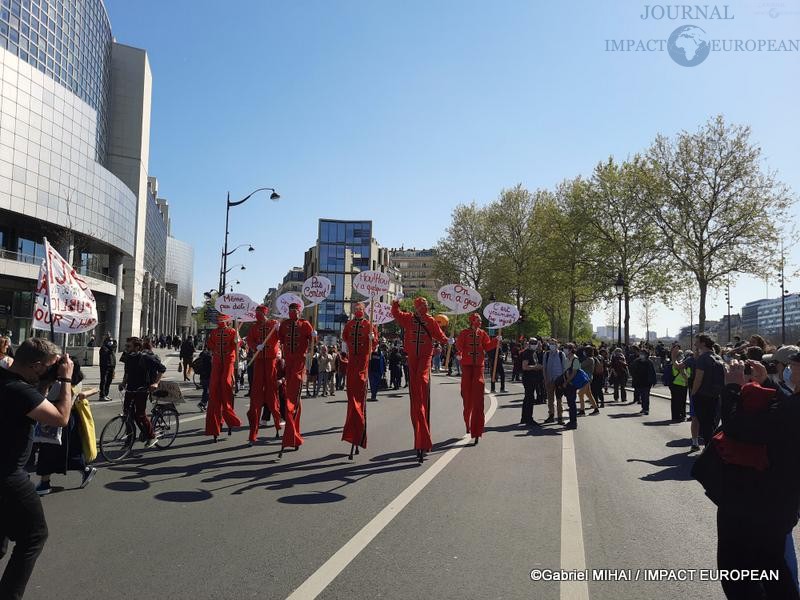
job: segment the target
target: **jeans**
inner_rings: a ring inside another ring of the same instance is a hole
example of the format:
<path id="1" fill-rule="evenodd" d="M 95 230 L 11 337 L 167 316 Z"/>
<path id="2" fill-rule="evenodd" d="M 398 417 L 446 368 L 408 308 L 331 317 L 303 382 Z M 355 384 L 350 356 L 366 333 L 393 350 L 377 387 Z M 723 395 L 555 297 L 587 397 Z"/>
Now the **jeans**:
<path id="1" fill-rule="evenodd" d="M 798 587 L 798 568 L 797 559 L 792 532 L 790 531 L 786 537 L 785 554 L 785 559 L 788 567 L 793 577 L 795 586 Z"/>
<path id="2" fill-rule="evenodd" d="M 321 395 L 326 397 L 328 390 L 330 373 L 325 371 L 321 371 L 319 375 L 320 384 L 321 390 Z M 315 392 L 316 394 L 316 387 Z"/>
<path id="3" fill-rule="evenodd" d="M 718 546 L 717 551 L 717 565 L 719 569 L 736 570 L 778 570 L 778 581 L 755 581 L 745 578 L 740 581 L 721 581 L 726 597 L 730 600 L 762 598 L 766 592 L 766 598 L 778 598 L 790 600 L 800 599 L 800 594 L 785 557 L 787 531 L 772 524 L 763 518 L 743 519 L 740 513 L 730 514 L 720 507 L 717 513 Z"/>
<path id="4" fill-rule="evenodd" d="M 41 553 L 48 535 L 47 526 L 40 499 L 26 473 L 21 470 L 0 480 L 0 538 L 7 536 L 16 542 L 0 582 L 0 597 L 4 600 L 16 600 L 22 598 L 37 559 Z"/>
<path id="5" fill-rule="evenodd" d="M 137 424 L 148 440 L 155 436 L 152 424 L 146 412 L 148 395 L 146 391 L 138 391 L 134 392 L 128 391 L 125 395 L 124 403 L 126 408 L 133 404 L 134 412 L 134 419 Z"/>
<path id="6" fill-rule="evenodd" d="M 627 378 L 623 379 L 615 378 L 613 386 L 613 396 L 615 401 L 620 400 L 620 398 L 622 402 L 627 402 L 627 393 L 625 387 L 627 382 Z"/>
<path id="7" fill-rule="evenodd" d="M 525 392 L 522 407 L 521 419 L 520 422 L 528 424 L 533 422 L 533 412 L 537 382 L 530 377 L 523 374 L 522 377 L 522 381 Z"/>
<path id="8" fill-rule="evenodd" d="M 577 408 L 576 401 L 577 391 L 573 385 L 567 385 L 564 390 L 564 394 L 568 405 L 569 423 L 572 426 L 577 427 Z"/>
<path id="9" fill-rule="evenodd" d="M 673 384 L 670 385 L 671 407 L 671 418 L 675 421 L 684 421 L 686 417 L 686 404 L 688 387 Z"/>
<path id="10" fill-rule="evenodd" d="M 595 374 L 592 378 L 590 386 L 593 395 L 597 403 L 600 407 L 604 407 L 604 399 L 603 390 L 604 376 Z"/>
<path id="11" fill-rule="evenodd" d="M 434 355 L 433 358 L 433 367 L 434 371 L 439 372 L 441 369 L 441 355 Z"/>
<path id="12" fill-rule="evenodd" d="M 553 383 L 548 382 L 546 385 L 546 389 L 548 409 L 548 419 L 555 416 L 559 422 L 562 420 L 563 406 L 561 393 L 556 389 Z M 557 404 L 557 414 L 555 410 Z"/>
<path id="13" fill-rule="evenodd" d="M 719 398 L 715 396 L 710 396 L 698 394 L 693 397 L 695 415 L 699 422 L 700 429 L 699 431 L 705 445 L 710 443 L 717 425 L 717 417 Z"/>
<path id="14" fill-rule="evenodd" d="M 650 392 L 651 388 L 649 387 L 638 387 L 634 389 L 634 401 L 640 403 L 643 411 L 649 411 L 650 399 Z"/>
<path id="15" fill-rule="evenodd" d="M 377 395 L 379 390 L 381 379 L 381 373 L 380 372 L 376 373 L 369 373 L 369 384 L 371 400 L 373 401 L 377 400 Z"/>
<path id="16" fill-rule="evenodd" d="M 207 406 L 209 398 L 209 388 L 210 378 L 201 376 L 200 380 L 202 388 L 202 392 L 201 403 L 205 406 Z"/>
<path id="17" fill-rule="evenodd" d="M 115 368 L 113 367 L 104 367 L 100 369 L 100 398 L 107 398 L 109 393 L 109 389 L 113 379 Z"/>
<path id="18" fill-rule="evenodd" d="M 495 374 L 495 378 L 500 380 L 501 391 L 505 391 L 505 373 L 503 368 L 503 364 L 498 360 L 497 367 Z M 495 381 L 491 381 L 491 391 L 494 392 L 495 390 Z M 491 370 L 488 375 L 491 377 Z M 459 367 L 460 370 L 460 364 Z"/>

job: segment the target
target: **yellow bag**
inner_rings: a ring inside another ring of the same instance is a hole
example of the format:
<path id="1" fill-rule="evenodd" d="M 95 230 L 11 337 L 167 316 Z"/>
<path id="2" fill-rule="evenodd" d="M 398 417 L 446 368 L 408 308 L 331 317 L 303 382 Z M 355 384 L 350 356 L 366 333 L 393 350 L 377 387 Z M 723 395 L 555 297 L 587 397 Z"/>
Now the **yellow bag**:
<path id="1" fill-rule="evenodd" d="M 98 454 L 96 441 L 95 426 L 89 403 L 86 398 L 80 397 L 74 402 L 73 409 L 79 421 L 83 452 L 86 462 L 91 462 L 95 460 Z"/>

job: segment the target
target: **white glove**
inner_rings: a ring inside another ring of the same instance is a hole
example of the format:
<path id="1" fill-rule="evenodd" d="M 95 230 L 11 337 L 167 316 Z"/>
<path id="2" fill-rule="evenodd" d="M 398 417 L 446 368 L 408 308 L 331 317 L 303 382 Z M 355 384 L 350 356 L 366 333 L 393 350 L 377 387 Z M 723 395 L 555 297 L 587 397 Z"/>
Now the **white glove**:
<path id="1" fill-rule="evenodd" d="M 500 335 L 498 335 L 497 338 L 498 342 L 502 342 L 503 341 L 503 337 Z"/>
<path id="2" fill-rule="evenodd" d="M 264 343 L 261 343 L 257 345 L 257 351 L 261 351 L 264 349 L 265 345 Z"/>
<path id="3" fill-rule="evenodd" d="M 448 345 L 454 345 L 455 343 L 455 338 L 452 337 L 448 339 Z"/>
<path id="4" fill-rule="evenodd" d="M 276 322 L 273 328 L 274 331 L 277 332 L 279 330 L 280 324 L 277 322 Z"/>
<path id="5" fill-rule="evenodd" d="M 375 340 L 375 336 L 373 332 L 370 332 L 369 334 L 369 338 L 370 342 L 374 341 Z"/>
<path id="6" fill-rule="evenodd" d="M 312 333 L 313 336 L 316 337 L 318 336 L 318 332 L 315 330 L 313 330 Z"/>
<path id="7" fill-rule="evenodd" d="M 402 292 L 397 292 L 395 296 L 395 299 L 398 300 L 398 301 L 403 299 L 404 297 L 404 293 Z"/>

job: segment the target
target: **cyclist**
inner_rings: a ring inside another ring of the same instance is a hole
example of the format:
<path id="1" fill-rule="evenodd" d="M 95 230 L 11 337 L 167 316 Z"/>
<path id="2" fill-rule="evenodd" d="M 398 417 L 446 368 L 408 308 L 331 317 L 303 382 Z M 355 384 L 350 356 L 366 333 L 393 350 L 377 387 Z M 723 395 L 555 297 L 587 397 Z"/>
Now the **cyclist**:
<path id="1" fill-rule="evenodd" d="M 155 391 L 166 368 L 152 352 L 143 351 L 143 344 L 141 339 L 137 337 L 131 337 L 126 340 L 125 353 L 120 359 L 125 365 L 123 381 L 119 385 L 120 390 L 126 389 L 124 403 L 127 410 L 133 404 L 135 421 L 147 439 L 145 446 L 149 448 L 153 447 L 157 441 L 152 424 L 146 413 L 146 408 L 149 391 Z"/>

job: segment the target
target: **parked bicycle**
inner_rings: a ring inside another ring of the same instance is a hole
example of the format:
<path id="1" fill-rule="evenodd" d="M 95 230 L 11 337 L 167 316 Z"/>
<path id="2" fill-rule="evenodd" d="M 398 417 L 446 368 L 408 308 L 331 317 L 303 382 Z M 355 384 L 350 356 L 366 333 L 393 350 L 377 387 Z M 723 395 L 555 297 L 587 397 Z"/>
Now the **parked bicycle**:
<path id="1" fill-rule="evenodd" d="M 137 435 L 137 428 L 134 417 L 134 403 L 130 402 L 127 406 L 123 401 L 123 412 L 109 421 L 104 427 L 100 436 L 100 452 L 105 459 L 110 462 L 117 462 L 125 459 L 130 453 L 137 438 L 142 442 L 146 442 L 143 431 Z M 165 449 L 172 445 L 179 432 L 179 414 L 173 402 L 161 400 L 169 394 L 164 390 L 158 390 L 154 392 L 148 391 L 148 399 L 153 405 L 149 416 L 157 439 L 155 446 L 160 449 Z M 123 399 L 125 394 L 123 389 Z"/>

